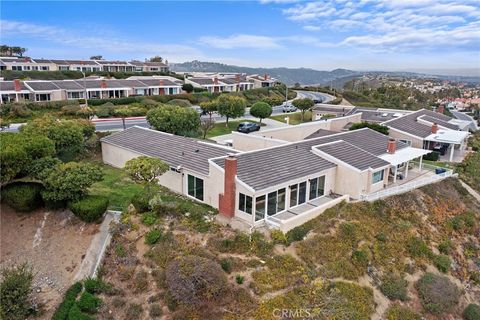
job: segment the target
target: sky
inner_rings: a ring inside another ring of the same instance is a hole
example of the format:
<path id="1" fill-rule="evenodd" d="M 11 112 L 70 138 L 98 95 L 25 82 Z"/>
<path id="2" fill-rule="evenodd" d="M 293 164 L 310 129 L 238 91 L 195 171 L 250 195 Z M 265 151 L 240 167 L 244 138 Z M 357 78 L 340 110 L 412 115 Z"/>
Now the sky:
<path id="1" fill-rule="evenodd" d="M 2 1 L 0 3 L 0 40 L 2 44 L 26 47 L 28 56 L 35 58 L 54 58 L 87 59 L 93 55 L 101 55 L 106 59 L 141 60 L 158 54 L 171 62 L 181 62 L 194 60 L 219 62 L 252 67 L 304 67 L 322 70 L 341 68 L 357 70 L 416 71 L 449 74 L 480 75 L 480 0 L 358 0 L 354 1 L 340 0 L 309 1 L 283 0 L 235 1 L 85 1 L 81 2 L 71 1 Z"/>

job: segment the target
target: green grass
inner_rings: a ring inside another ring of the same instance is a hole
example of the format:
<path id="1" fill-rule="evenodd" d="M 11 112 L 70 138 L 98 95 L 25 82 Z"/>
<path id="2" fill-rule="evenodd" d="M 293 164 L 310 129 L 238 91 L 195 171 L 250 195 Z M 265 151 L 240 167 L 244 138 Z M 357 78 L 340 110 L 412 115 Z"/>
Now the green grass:
<path id="1" fill-rule="evenodd" d="M 109 200 L 109 208 L 114 209 L 124 209 L 129 205 L 130 201 L 134 195 L 142 190 L 142 186 L 132 181 L 123 170 L 106 165 L 101 165 L 104 173 L 103 180 L 92 185 L 89 191 L 93 195 L 99 195 L 107 197 Z"/>
<path id="2" fill-rule="evenodd" d="M 310 111 L 306 111 L 308 112 L 305 112 L 305 118 L 303 122 L 301 120 L 301 114 L 300 112 L 290 113 L 286 113 L 278 115 L 272 116 L 269 118 L 271 119 L 285 123 L 286 123 L 285 118 L 288 116 L 290 119 L 288 124 L 295 125 L 303 123 L 310 122 L 312 118 L 312 114 Z"/>
<path id="3" fill-rule="evenodd" d="M 243 120 L 233 121 L 230 120 L 227 127 L 225 122 L 219 122 L 215 123 L 215 126 L 208 133 L 206 137 L 206 139 L 210 139 L 210 138 L 222 135 L 229 134 L 233 131 L 236 131 L 239 124 L 243 122 L 249 122 L 258 123 L 258 121 L 247 120 Z M 200 133 L 199 138 L 202 138 L 202 135 Z M 266 125 L 262 123 L 262 126 Z"/>

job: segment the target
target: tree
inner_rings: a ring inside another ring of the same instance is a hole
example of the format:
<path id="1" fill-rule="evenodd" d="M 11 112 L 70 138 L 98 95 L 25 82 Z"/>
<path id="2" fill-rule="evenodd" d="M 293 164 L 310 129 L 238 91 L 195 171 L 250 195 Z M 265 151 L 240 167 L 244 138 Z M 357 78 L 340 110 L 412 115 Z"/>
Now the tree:
<path id="1" fill-rule="evenodd" d="M 157 55 L 157 56 L 152 57 L 148 60 L 151 62 L 158 62 L 162 63 L 163 62 L 163 58 Z"/>
<path id="2" fill-rule="evenodd" d="M 159 159 L 146 156 L 141 156 L 130 160 L 126 162 L 125 167 L 126 171 L 134 181 L 141 183 L 151 183 L 162 175 L 169 170 L 169 165 Z"/>
<path id="3" fill-rule="evenodd" d="M 186 91 L 187 93 L 191 93 L 194 89 L 193 85 L 189 83 L 186 83 L 182 85 L 182 90 Z"/>
<path id="4" fill-rule="evenodd" d="M 200 104 L 200 108 L 201 108 L 203 113 L 209 115 L 209 119 L 212 119 L 213 113 L 217 111 L 218 109 L 218 104 L 216 100 L 211 100 L 213 101 L 209 101 L 201 102 Z"/>
<path id="5" fill-rule="evenodd" d="M 295 107 L 301 111 L 301 120 L 304 121 L 304 118 L 305 112 L 311 110 L 311 109 L 314 105 L 314 104 L 313 100 L 307 98 L 304 98 L 300 99 L 296 99 L 292 101 L 292 103 Z"/>
<path id="6" fill-rule="evenodd" d="M 1 271 L 2 279 L 0 286 L 0 297 L 1 301 L 0 306 L 0 319 L 19 320 L 27 319 L 30 314 L 32 309 L 32 304 L 30 300 L 30 295 L 32 291 L 33 272 L 31 267 L 26 264 L 4 269 Z"/>
<path id="7" fill-rule="evenodd" d="M 389 130 L 387 126 L 384 126 L 379 124 L 373 123 L 362 122 L 360 123 L 356 123 L 352 125 L 349 129 L 350 130 L 356 130 L 364 128 L 369 128 L 376 131 L 381 133 L 385 135 L 387 135 L 389 134 Z"/>
<path id="8" fill-rule="evenodd" d="M 272 113 L 272 108 L 268 103 L 262 102 L 255 102 L 250 109 L 250 113 L 252 116 L 260 119 L 260 124 L 262 121 L 262 119 L 268 118 Z"/>
<path id="9" fill-rule="evenodd" d="M 245 112 L 246 104 L 246 99 L 236 96 L 221 94 L 217 99 L 217 108 L 218 113 L 226 118 L 226 127 L 228 127 L 228 122 L 230 118 L 237 118 L 243 116 Z"/>
<path id="10" fill-rule="evenodd" d="M 101 55 L 93 55 L 95 56 L 91 56 L 90 59 L 91 60 L 103 60 L 103 56 Z"/>
<path id="11" fill-rule="evenodd" d="M 163 105 L 159 107 L 151 110 L 147 114 L 146 118 L 149 124 L 157 130 L 182 135 L 188 135 L 198 131 L 200 123 L 200 118 L 198 114 L 195 110 L 188 108 L 184 108 L 172 105 Z"/>
<path id="12" fill-rule="evenodd" d="M 0 145 L 0 167 L 1 183 L 7 183 L 19 175 L 25 175 L 28 171 L 33 161 L 40 158 L 53 156 L 55 153 L 55 147 L 53 142 L 46 137 L 39 135 L 29 135 L 22 133 L 2 133 L 2 142 Z"/>
<path id="13" fill-rule="evenodd" d="M 117 108 L 113 110 L 113 115 L 122 119 L 123 129 L 126 129 L 126 125 L 125 120 L 126 118 L 132 116 L 133 112 L 132 111 L 128 106 L 124 106 L 124 107 Z"/>
<path id="14" fill-rule="evenodd" d="M 186 305 L 197 306 L 219 299 L 227 290 L 228 284 L 225 274 L 218 263 L 206 258 L 192 255 L 178 257 L 167 265 L 166 272 L 166 283 L 170 294 L 178 301 Z"/>
<path id="15" fill-rule="evenodd" d="M 67 163 L 63 163 L 45 173 L 45 177 L 43 182 L 45 189 L 42 193 L 43 198 L 48 201 L 60 202 L 65 201 L 77 200 L 84 196 L 92 184 L 102 179 L 103 173 L 99 167 L 90 163 L 69 162 Z"/>
<path id="16" fill-rule="evenodd" d="M 82 120 L 57 120 L 52 117 L 48 117 L 38 118 L 21 127 L 20 131 L 25 134 L 31 136 L 43 136 L 48 138 L 54 142 L 57 155 L 60 159 L 68 160 L 72 159 L 85 150 L 85 141 L 92 136 L 95 131 L 95 128 L 90 121 Z"/>
<path id="17" fill-rule="evenodd" d="M 203 140 L 204 139 L 206 139 L 206 135 L 207 135 L 209 131 L 215 127 L 215 122 L 213 119 L 209 118 L 206 119 L 201 119 L 200 130 L 201 128 Z"/>

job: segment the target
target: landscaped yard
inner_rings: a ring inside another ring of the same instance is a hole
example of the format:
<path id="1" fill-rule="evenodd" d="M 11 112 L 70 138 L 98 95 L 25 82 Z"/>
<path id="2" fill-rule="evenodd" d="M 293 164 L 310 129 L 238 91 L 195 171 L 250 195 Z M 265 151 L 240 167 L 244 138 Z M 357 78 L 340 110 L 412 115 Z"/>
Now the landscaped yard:
<path id="1" fill-rule="evenodd" d="M 305 112 L 304 121 L 302 122 L 301 119 L 301 114 L 300 112 L 290 113 L 286 113 L 279 115 L 271 116 L 270 118 L 274 120 L 286 123 L 285 119 L 288 115 L 289 119 L 290 117 L 289 124 L 294 125 L 300 124 L 302 123 L 309 122 L 312 120 L 312 114 L 310 111 L 306 111 L 308 112 Z"/>
<path id="2" fill-rule="evenodd" d="M 103 180 L 95 183 L 90 189 L 90 194 L 95 195 L 99 195 L 107 197 L 109 200 L 109 208 L 116 210 L 121 210 L 126 208 L 134 195 L 142 190 L 142 186 L 132 181 L 123 170 L 106 165 L 101 164 L 104 174 Z"/>
<path id="3" fill-rule="evenodd" d="M 227 127 L 225 122 L 216 122 L 214 128 L 209 131 L 206 137 L 207 139 L 218 136 L 222 135 L 229 134 L 233 131 L 236 131 L 239 124 L 243 122 L 251 122 L 258 123 L 258 121 L 246 120 L 240 120 L 236 121 L 229 121 L 228 126 L 229 127 Z M 203 137 L 200 133 L 199 138 Z M 266 124 L 262 124 L 263 127 Z"/>

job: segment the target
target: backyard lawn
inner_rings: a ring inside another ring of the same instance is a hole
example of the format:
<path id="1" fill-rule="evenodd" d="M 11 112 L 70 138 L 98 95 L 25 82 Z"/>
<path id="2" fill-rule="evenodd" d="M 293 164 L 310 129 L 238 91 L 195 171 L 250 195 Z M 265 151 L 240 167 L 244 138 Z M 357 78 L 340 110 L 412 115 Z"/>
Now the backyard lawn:
<path id="1" fill-rule="evenodd" d="M 134 195 L 142 190 L 142 186 L 132 181 L 123 170 L 112 167 L 112 166 L 101 164 L 100 165 L 103 170 L 104 174 L 103 180 L 95 183 L 92 186 L 89 193 L 93 195 L 101 195 L 106 197 L 110 200 L 109 208 L 115 210 L 123 210 L 129 205 L 130 201 Z"/>
<path id="2" fill-rule="evenodd" d="M 285 123 L 286 123 L 285 118 L 288 116 L 290 119 L 289 124 L 294 125 L 301 124 L 301 123 L 309 122 L 312 120 L 312 113 L 308 110 L 305 114 L 304 121 L 302 122 L 301 119 L 301 114 L 300 112 L 290 113 L 286 113 L 278 115 L 272 116 L 269 118 L 271 119 Z"/>

